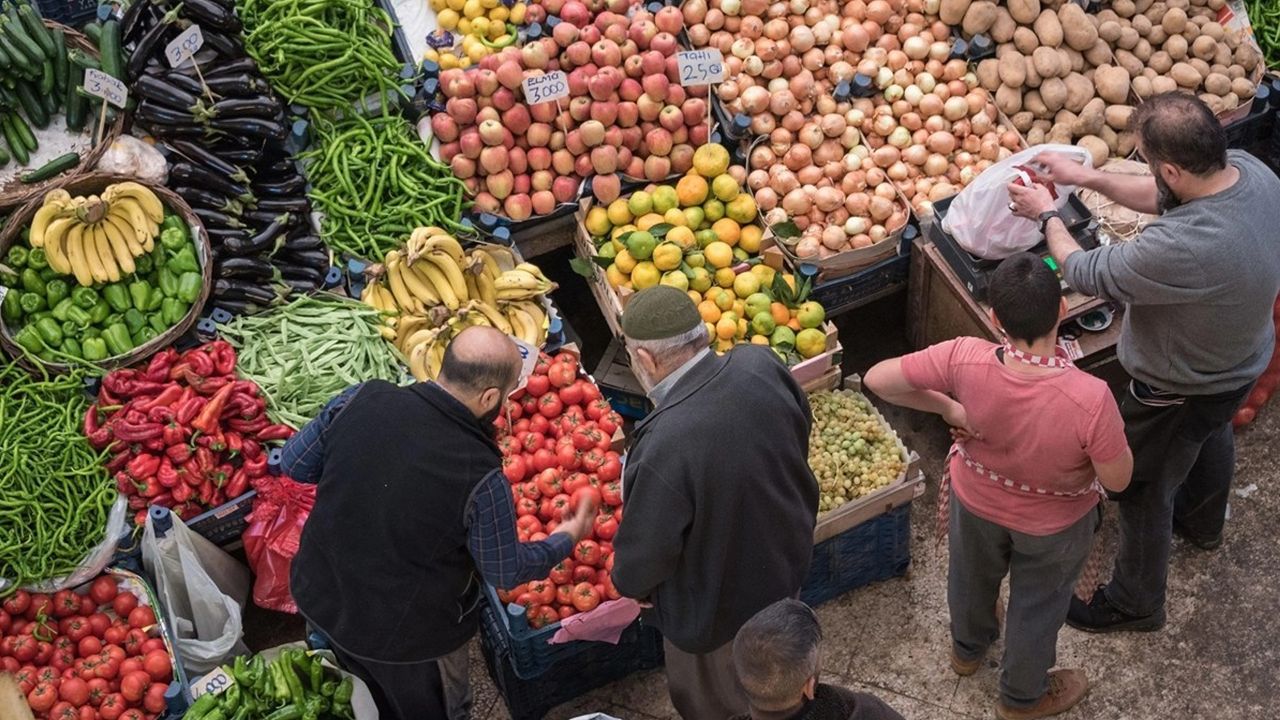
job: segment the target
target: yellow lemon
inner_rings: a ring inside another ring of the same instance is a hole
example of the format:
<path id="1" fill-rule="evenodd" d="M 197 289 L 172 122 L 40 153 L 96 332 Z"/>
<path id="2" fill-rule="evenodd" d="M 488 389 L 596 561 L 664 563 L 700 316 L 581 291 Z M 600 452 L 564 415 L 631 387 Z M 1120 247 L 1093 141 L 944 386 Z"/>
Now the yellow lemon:
<path id="1" fill-rule="evenodd" d="M 526 4 L 522 3 L 516 3 L 510 10 L 508 19 L 514 24 L 518 26 L 523 25 L 527 8 Z"/>
<path id="2" fill-rule="evenodd" d="M 606 269 L 605 274 L 610 285 L 616 288 L 622 285 L 628 281 L 627 275 L 623 273 L 615 262 Z"/>
<path id="3" fill-rule="evenodd" d="M 652 255 L 652 259 L 655 265 L 659 270 L 666 271 L 672 271 L 679 267 L 683 258 L 683 253 L 682 248 L 674 243 L 668 242 L 663 242 L 654 249 Z"/>
<path id="4" fill-rule="evenodd" d="M 731 289 L 736 279 L 736 274 L 732 268 L 722 268 L 715 271 L 714 277 L 716 284 L 723 288 Z"/>
<path id="5" fill-rule="evenodd" d="M 732 294 L 728 293 L 722 288 L 717 287 L 708 292 L 713 293 L 710 298 L 722 312 L 731 310 L 734 299 Z"/>
<path id="6" fill-rule="evenodd" d="M 732 200 L 726 203 L 725 210 L 726 217 L 730 218 L 736 221 L 740 224 L 746 224 L 751 222 L 757 217 L 757 207 L 755 202 L 751 195 L 744 193 L 738 195 Z"/>
<path id="7" fill-rule="evenodd" d="M 511 17 L 511 12 L 505 7 L 501 5 L 489 10 L 489 18 L 496 24 L 503 24 Z"/>
<path id="8" fill-rule="evenodd" d="M 667 286 L 674 287 L 683 291 L 688 291 L 688 278 L 681 272 L 677 270 L 673 270 L 665 273 L 662 275 L 660 283 Z"/>
<path id="9" fill-rule="evenodd" d="M 691 228 L 696 228 L 703 224 L 705 217 L 704 210 L 699 206 L 685 208 L 683 212 L 686 220 L 685 224 Z"/>
<path id="10" fill-rule="evenodd" d="M 703 267 L 693 267 L 691 270 L 692 276 L 689 282 L 690 288 L 699 292 L 705 292 L 710 289 L 713 283 L 713 279 L 710 273 Z"/>
<path id="11" fill-rule="evenodd" d="M 761 263 L 751 267 L 751 272 L 759 276 L 762 288 L 771 288 L 776 271 L 767 265 Z"/>
<path id="12" fill-rule="evenodd" d="M 687 253 L 685 260 L 686 264 L 693 268 L 703 268 L 706 264 L 706 259 L 702 252 L 698 251 Z"/>
<path id="13" fill-rule="evenodd" d="M 618 251 L 615 256 L 613 265 L 610 267 L 616 267 L 622 274 L 630 276 L 637 264 L 636 260 L 626 248 Z"/>
<path id="14" fill-rule="evenodd" d="M 713 198 L 708 200 L 702 205 L 706 220 L 712 223 L 724 217 L 725 213 L 724 203 L 719 200 Z"/>
<path id="15" fill-rule="evenodd" d="M 722 340 L 729 340 L 734 338 L 738 330 L 738 322 L 730 315 L 723 315 L 716 324 L 716 333 L 718 338 Z"/>
<path id="16" fill-rule="evenodd" d="M 760 226 L 752 224 L 748 224 L 741 227 L 738 242 L 738 246 L 750 254 L 759 254 L 763 238 L 763 230 Z"/>
<path id="17" fill-rule="evenodd" d="M 664 239 L 668 242 L 673 243 L 678 246 L 683 250 L 688 250 L 694 248 L 696 244 L 696 240 L 694 232 L 688 227 L 682 226 L 675 226 L 666 235 Z"/>
<path id="18" fill-rule="evenodd" d="M 711 185 L 711 191 L 715 198 L 721 201 L 726 202 L 731 201 L 740 194 L 741 189 L 736 180 L 731 176 L 727 174 L 722 174 L 714 178 Z"/>
<path id="19" fill-rule="evenodd" d="M 698 310 L 701 317 L 705 322 L 714 323 L 718 321 L 722 313 L 715 303 L 709 300 L 704 300 L 698 304 Z"/>
<path id="20" fill-rule="evenodd" d="M 446 0 L 446 6 L 456 14 L 461 14 L 465 6 L 466 0 Z"/>
<path id="21" fill-rule="evenodd" d="M 702 302 L 702 294 L 692 289 L 688 289 L 686 293 L 692 302 L 696 305 Z"/>
<path id="22" fill-rule="evenodd" d="M 718 240 L 732 247 L 738 245 L 741 228 L 738 223 L 729 218 L 724 218 L 713 223 L 711 229 L 716 235 Z"/>
<path id="23" fill-rule="evenodd" d="M 712 178 L 723 174 L 727 171 L 730 161 L 730 156 L 727 148 L 717 143 L 708 143 L 701 146 L 695 151 L 693 159 L 693 168 L 697 173 L 705 178 Z"/>
<path id="24" fill-rule="evenodd" d="M 636 217 L 644 216 L 652 211 L 652 199 L 649 193 L 643 190 L 638 190 L 627 201 L 627 205 L 632 215 Z"/>
<path id="25" fill-rule="evenodd" d="M 633 287 L 637 290 L 643 289 L 657 285 L 661 278 L 661 274 L 654 264 L 649 261 L 644 261 L 637 264 L 633 270 L 630 277 Z"/>
<path id="26" fill-rule="evenodd" d="M 657 243 L 653 235 L 645 231 L 635 231 L 628 236 L 625 242 L 626 246 L 632 257 L 642 261 L 647 260 L 651 257 Z"/>
<path id="27" fill-rule="evenodd" d="M 706 179 L 696 174 L 686 174 L 677 182 L 676 191 L 680 206 L 686 207 L 700 205 L 706 200 L 708 192 L 708 185 Z"/>
<path id="28" fill-rule="evenodd" d="M 612 224 L 609 218 L 607 210 L 603 207 L 599 206 L 592 206 L 587 213 L 584 222 L 584 226 L 589 234 L 596 237 L 604 236 L 609 233 L 612 228 Z"/>
<path id="29" fill-rule="evenodd" d="M 663 222 L 664 222 L 662 215 L 655 213 L 648 213 L 638 218 L 635 223 L 636 227 L 641 230 L 648 230 L 654 226 Z"/>
<path id="30" fill-rule="evenodd" d="M 758 276 L 753 273 L 746 272 L 737 275 L 734 284 L 734 292 L 740 298 L 745 299 L 760 291 L 760 280 Z"/>
<path id="31" fill-rule="evenodd" d="M 770 342 L 770 338 L 766 335 L 762 335 L 758 334 L 752 336 L 750 340 L 751 344 L 757 345 L 768 346 Z"/>
<path id="32" fill-rule="evenodd" d="M 825 311 L 822 305 L 814 301 L 809 301 L 802 304 L 797 310 L 796 317 L 800 324 L 804 328 L 817 328 L 825 321 Z"/>
<path id="33" fill-rule="evenodd" d="M 661 214 L 675 207 L 679 204 L 676 189 L 668 185 L 657 186 L 652 193 L 652 200 L 654 212 Z"/>
<path id="34" fill-rule="evenodd" d="M 663 222 L 676 226 L 687 226 L 687 220 L 683 211 L 678 208 L 673 208 L 666 211 L 663 216 Z"/>
<path id="35" fill-rule="evenodd" d="M 731 307 L 731 311 L 736 315 L 743 318 L 745 314 L 745 306 L 741 299 L 735 299 Z"/>
<path id="36" fill-rule="evenodd" d="M 607 209 L 607 216 L 610 222 L 616 225 L 622 225 L 630 223 L 633 219 L 632 214 L 629 209 L 627 201 L 621 199 L 617 199 L 610 203 Z"/>
<path id="37" fill-rule="evenodd" d="M 816 356 L 825 351 L 826 338 L 823 332 L 814 328 L 805 328 L 795 335 L 795 347 L 798 353 L 804 358 L 808 359 Z"/>
<path id="38" fill-rule="evenodd" d="M 451 31 L 457 28 L 459 21 L 459 16 L 456 10 L 447 7 L 438 13 L 437 19 L 442 29 Z"/>
<path id="39" fill-rule="evenodd" d="M 485 16 L 474 18 L 471 22 L 471 27 L 474 33 L 478 36 L 486 36 L 489 31 L 489 19 Z"/>
<path id="40" fill-rule="evenodd" d="M 721 241 L 718 241 L 709 243 L 703 250 L 707 263 L 712 267 L 718 269 L 728 268 L 733 262 L 733 255 L 731 246 Z"/>

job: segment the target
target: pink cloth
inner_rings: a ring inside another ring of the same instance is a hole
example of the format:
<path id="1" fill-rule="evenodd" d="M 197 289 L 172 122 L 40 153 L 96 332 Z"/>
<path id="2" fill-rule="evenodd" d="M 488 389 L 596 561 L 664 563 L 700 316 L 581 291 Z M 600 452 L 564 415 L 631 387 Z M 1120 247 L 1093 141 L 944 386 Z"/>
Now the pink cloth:
<path id="1" fill-rule="evenodd" d="M 965 442 L 965 449 L 974 460 L 1006 477 L 1044 491 L 1074 493 L 1089 487 L 1096 477 L 1091 464 L 1113 461 L 1128 447 L 1119 410 L 1105 382 L 1074 368 L 1032 375 L 1006 368 L 995 355 L 998 345 L 980 339 L 964 337 L 938 344 L 902 358 L 902 373 L 912 387 L 949 393 L 964 406 L 970 423 L 983 437 Z M 1040 536 L 1060 532 L 1075 523 L 1097 504 L 1099 497 L 1092 492 L 1070 497 L 1035 494 L 1009 489 L 970 469 L 958 455 L 950 461 L 953 492 L 973 514 L 1018 532 Z"/>
<path id="2" fill-rule="evenodd" d="M 589 612 L 578 614 L 561 621 L 561 627 L 548 642 L 554 644 L 583 640 L 590 641 L 598 641 L 617 644 L 622 633 L 640 615 L 640 605 L 634 600 L 627 597 L 617 600 L 605 602 Z"/>

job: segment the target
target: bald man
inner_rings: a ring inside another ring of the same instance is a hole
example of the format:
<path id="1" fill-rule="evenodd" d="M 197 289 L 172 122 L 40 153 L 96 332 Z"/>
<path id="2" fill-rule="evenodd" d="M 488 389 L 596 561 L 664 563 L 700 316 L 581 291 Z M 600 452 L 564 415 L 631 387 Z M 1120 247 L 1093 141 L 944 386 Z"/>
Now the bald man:
<path id="1" fill-rule="evenodd" d="M 367 682 L 384 720 L 464 720 L 469 717 L 467 643 L 476 631 L 482 579 L 501 588 L 544 577 L 565 558 L 590 527 L 596 510 L 587 503 L 543 542 L 519 543 L 512 495 L 500 465 L 493 424 L 505 398 L 516 388 L 521 363 L 516 347 L 506 335 L 490 328 L 473 327 L 463 331 L 448 345 L 438 380 L 399 387 L 380 380 L 349 387 L 285 445 L 282 470 L 298 481 L 318 483 L 316 502 L 305 528 L 289 577 L 294 599 L 311 626 L 326 636 L 343 666 Z"/>

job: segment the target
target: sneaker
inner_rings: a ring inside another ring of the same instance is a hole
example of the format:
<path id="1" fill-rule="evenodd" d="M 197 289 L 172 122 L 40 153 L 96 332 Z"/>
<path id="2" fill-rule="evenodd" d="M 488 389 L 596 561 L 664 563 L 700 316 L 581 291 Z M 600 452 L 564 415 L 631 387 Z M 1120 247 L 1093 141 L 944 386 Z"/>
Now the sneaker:
<path id="1" fill-rule="evenodd" d="M 1166 623 L 1166 616 L 1163 608 L 1149 615 L 1143 616 L 1130 615 L 1113 606 L 1106 597 L 1104 587 L 1100 585 L 1088 603 L 1083 602 L 1078 597 L 1072 596 L 1066 622 L 1070 627 L 1087 632 L 1096 633 L 1105 633 L 1122 631 L 1149 632 L 1161 630 Z"/>
<path id="2" fill-rule="evenodd" d="M 959 676 L 966 677 L 974 675 L 981 666 L 983 660 L 982 656 L 977 657 L 970 660 L 965 660 L 960 658 L 953 648 L 950 657 L 950 665 L 954 672 Z"/>
<path id="3" fill-rule="evenodd" d="M 1217 549 L 1222 545 L 1223 537 L 1221 533 L 1214 536 L 1205 536 L 1194 534 L 1180 522 L 1175 518 L 1172 525 L 1173 533 L 1197 548 L 1206 551 L 1212 551 Z"/>
<path id="4" fill-rule="evenodd" d="M 1048 676 L 1049 686 L 1046 692 L 1035 705 L 1024 708 L 1013 708 L 1005 705 L 1003 701 L 998 701 L 996 707 L 996 715 L 999 720 L 1031 720 L 1053 716 L 1067 711 L 1079 702 L 1088 692 L 1088 681 L 1084 671 L 1073 669 L 1058 669 L 1050 672 Z"/>

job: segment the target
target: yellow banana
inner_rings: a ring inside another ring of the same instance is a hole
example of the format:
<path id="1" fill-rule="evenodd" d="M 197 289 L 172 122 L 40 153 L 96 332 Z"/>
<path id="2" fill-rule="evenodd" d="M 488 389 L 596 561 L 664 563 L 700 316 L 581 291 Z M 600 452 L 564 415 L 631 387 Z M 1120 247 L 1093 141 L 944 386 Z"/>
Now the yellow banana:
<path id="1" fill-rule="evenodd" d="M 157 224 L 163 220 L 164 208 L 157 196 L 148 188 L 138 183 L 130 181 L 124 181 L 109 186 L 102 193 L 104 199 L 109 202 L 113 202 L 121 198 L 132 198 L 137 201 L 149 219 Z"/>
<path id="2" fill-rule="evenodd" d="M 479 297 L 479 291 L 476 282 L 476 278 L 475 274 L 469 271 L 463 272 L 464 281 L 466 286 L 468 297 L 473 299 Z"/>
<path id="3" fill-rule="evenodd" d="M 465 254 L 459 242 L 453 236 L 446 234 L 438 234 L 426 240 L 425 247 L 427 252 L 438 250 L 444 252 L 453 260 L 455 264 L 460 266 L 465 264 Z"/>
<path id="4" fill-rule="evenodd" d="M 421 302 L 424 307 L 431 307 L 441 304 L 441 298 L 426 275 L 420 271 L 420 267 L 423 263 L 418 261 L 411 264 L 406 261 L 402 263 L 404 267 L 403 278 L 410 292 Z"/>
<path id="5" fill-rule="evenodd" d="M 134 256 L 126 239 L 134 235 L 131 226 L 123 225 L 116 217 L 108 215 L 101 224 L 103 232 L 108 242 L 110 250 L 119 266 L 120 271 L 125 274 L 133 274 L 137 268 L 134 262 Z"/>
<path id="6" fill-rule="evenodd" d="M 65 248 L 68 261 L 79 285 L 84 286 L 90 286 L 94 284 L 95 279 L 90 266 L 84 240 L 84 234 L 85 226 L 76 220 L 71 226 L 65 237 Z"/>
<path id="7" fill-rule="evenodd" d="M 493 278 L 486 272 L 481 272 L 475 275 L 475 282 L 477 290 L 477 297 L 483 302 L 496 306 L 497 304 L 497 293 Z"/>
<path id="8" fill-rule="evenodd" d="M 146 217 L 137 202 L 122 200 L 112 205 L 107 217 L 114 217 L 120 226 L 129 228 L 130 232 L 125 234 L 125 239 L 135 258 L 145 252 L 144 245 L 146 239 L 152 237 Z"/>
<path id="9" fill-rule="evenodd" d="M 42 200 L 42 204 L 59 203 L 71 203 L 72 197 L 68 191 L 63 188 L 55 188 L 48 191 L 44 196 Z"/>
<path id="10" fill-rule="evenodd" d="M 550 284 L 552 281 L 544 275 L 540 268 L 528 262 L 522 262 L 516 266 L 516 270 L 521 270 L 531 275 L 541 281 Z"/>
<path id="11" fill-rule="evenodd" d="M 457 310 L 461 303 L 459 296 L 455 293 L 451 284 L 439 267 L 434 262 L 417 262 L 414 266 L 415 270 L 420 271 L 429 279 L 431 285 L 439 296 L 441 300 L 449 310 Z"/>
<path id="12" fill-rule="evenodd" d="M 486 303 L 473 300 L 468 304 L 471 308 L 485 317 L 492 326 L 508 334 L 512 334 L 513 329 L 507 317 L 495 307 Z"/>
<path id="13" fill-rule="evenodd" d="M 423 257 L 428 261 L 434 264 L 442 273 L 447 280 L 454 294 L 461 300 L 468 299 L 467 287 L 460 267 L 449 254 L 441 251 L 430 251 Z"/>
<path id="14" fill-rule="evenodd" d="M 421 306 L 409 291 L 400 272 L 401 266 L 401 259 L 398 253 L 393 252 L 387 255 L 387 273 L 388 283 L 395 302 L 402 312 L 418 313 L 423 311 Z"/>
<path id="15" fill-rule="evenodd" d="M 93 232 L 93 226 L 85 225 L 81 237 L 84 255 L 95 282 L 104 283 L 110 280 L 97 248 Z"/>
<path id="16" fill-rule="evenodd" d="M 547 329 L 549 322 L 545 309 L 538 302 L 532 301 L 515 301 L 512 304 L 528 313 L 535 325 L 541 332 Z"/>
<path id="17" fill-rule="evenodd" d="M 45 202 L 35 213 L 30 226 L 29 241 L 31 247 L 44 247 L 47 228 L 65 212 L 65 203 L 61 201 Z"/>
<path id="18" fill-rule="evenodd" d="M 409 367 L 412 374 L 418 382 L 423 382 L 432 379 L 428 373 L 427 358 L 428 346 L 424 343 L 413 347 L 408 354 Z"/>
<path id="19" fill-rule="evenodd" d="M 527 290 L 538 291 L 542 285 L 538 279 L 527 272 L 518 269 L 503 273 L 502 275 L 495 280 L 495 287 L 498 291 L 509 290 Z"/>
<path id="20" fill-rule="evenodd" d="M 68 232 L 74 225 L 78 225 L 79 221 L 73 216 L 56 218 L 43 232 L 44 248 L 50 267 L 61 274 L 70 274 L 71 268 L 67 255 L 65 241 Z"/>
<path id="21" fill-rule="evenodd" d="M 434 342 L 428 350 L 427 359 L 427 372 L 430 378 L 434 379 L 438 377 L 443 363 L 443 358 L 447 344 L 443 342 Z"/>
<path id="22" fill-rule="evenodd" d="M 525 311 L 518 307 L 512 306 L 507 308 L 508 316 L 513 321 L 513 326 L 516 330 L 516 335 L 523 341 L 530 344 L 537 344 L 537 331 L 533 324 L 533 320 Z"/>
<path id="23" fill-rule="evenodd" d="M 473 259 L 478 260 L 483 274 L 488 276 L 491 280 L 495 279 L 501 275 L 502 271 L 497 261 L 491 253 L 485 248 L 476 248 L 472 250 L 471 255 Z"/>
<path id="24" fill-rule="evenodd" d="M 104 224 L 100 221 L 91 227 L 93 244 L 109 282 L 117 282 L 122 278 L 120 268 L 113 254 L 111 243 L 105 232 Z"/>

